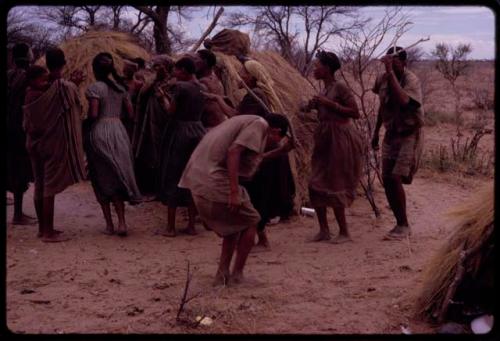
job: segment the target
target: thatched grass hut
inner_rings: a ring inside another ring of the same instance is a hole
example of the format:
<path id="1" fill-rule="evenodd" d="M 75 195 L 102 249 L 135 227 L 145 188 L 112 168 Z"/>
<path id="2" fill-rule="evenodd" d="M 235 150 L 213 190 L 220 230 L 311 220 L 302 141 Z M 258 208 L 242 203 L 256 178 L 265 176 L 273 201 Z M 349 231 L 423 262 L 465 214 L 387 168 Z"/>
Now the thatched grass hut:
<path id="1" fill-rule="evenodd" d="M 90 31 L 82 35 L 66 41 L 59 46 L 65 53 L 67 64 L 63 71 L 63 76 L 67 79 L 70 77 L 71 73 L 77 70 L 81 70 L 87 78 L 80 84 L 79 88 L 84 108 L 83 112 L 86 116 L 88 106 L 84 93 L 89 84 L 95 82 L 92 69 L 92 60 L 100 52 L 109 52 L 113 57 L 117 71 L 121 73 L 124 64 L 123 60 L 140 57 L 147 61 L 150 59 L 149 53 L 139 45 L 137 39 L 131 35 L 123 32 L 107 31 L 97 31 Z M 36 62 L 40 65 L 45 65 L 45 59 L 44 57 Z"/>
<path id="2" fill-rule="evenodd" d="M 450 213 L 457 222 L 456 229 L 452 234 L 449 239 L 431 260 L 423 276 L 423 284 L 416 297 L 415 312 L 418 317 L 442 323 L 451 313 L 451 306 L 453 302 L 459 301 L 466 306 L 472 302 L 475 305 L 492 301 L 492 297 L 488 298 L 493 288 L 493 258 L 494 242 L 494 198 L 493 187 L 491 184 L 469 200 L 467 204 Z"/>
<path id="3" fill-rule="evenodd" d="M 299 145 L 289 154 L 297 188 L 296 207 L 307 203 L 308 199 L 307 181 L 310 173 L 310 157 L 313 145 L 313 132 L 317 122 L 313 114 L 300 112 L 299 108 L 303 102 L 309 101 L 316 92 L 311 84 L 293 67 L 277 53 L 268 51 L 264 52 L 251 51 L 248 56 L 258 61 L 267 69 L 274 83 L 274 89 L 285 109 L 285 113 L 291 122 Z M 218 60 L 218 65 L 222 70 L 222 79 L 227 95 L 234 103 L 238 103 L 247 92 L 243 89 L 239 89 L 237 72 L 243 67 L 236 57 L 219 52 L 215 52 Z"/>

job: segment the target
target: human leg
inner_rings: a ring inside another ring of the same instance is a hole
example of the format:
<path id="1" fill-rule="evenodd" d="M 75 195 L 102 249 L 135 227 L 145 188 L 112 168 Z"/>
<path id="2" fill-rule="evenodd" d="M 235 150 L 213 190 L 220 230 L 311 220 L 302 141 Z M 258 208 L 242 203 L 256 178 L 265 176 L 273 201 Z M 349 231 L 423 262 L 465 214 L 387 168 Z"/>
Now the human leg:
<path id="1" fill-rule="evenodd" d="M 249 228 L 248 228 L 240 233 L 240 236 L 237 244 L 236 257 L 231 276 L 231 280 L 236 283 L 240 282 L 243 278 L 243 270 L 249 253 L 254 245 L 254 241 L 256 232 L 256 227 L 254 226 Z"/>
<path id="2" fill-rule="evenodd" d="M 114 234 L 114 226 L 111 214 L 111 210 L 110 203 L 108 202 L 101 202 L 100 205 L 105 219 L 106 225 L 106 229 L 102 232 L 105 234 L 110 235 Z"/>
<path id="3" fill-rule="evenodd" d="M 226 285 L 229 279 L 230 275 L 230 269 L 229 269 L 233 254 L 237 244 L 239 236 L 239 232 L 231 235 L 223 237 L 220 260 L 218 268 L 213 285 Z"/>
<path id="4" fill-rule="evenodd" d="M 42 237 L 42 241 L 47 242 L 60 242 L 65 241 L 71 239 L 68 237 L 63 237 L 59 234 L 63 233 L 54 229 L 54 208 L 55 196 L 47 196 L 43 198 L 43 207 L 42 212 L 43 222 Z"/>
<path id="5" fill-rule="evenodd" d="M 179 232 L 190 235 L 196 235 L 197 233 L 195 229 L 195 220 L 197 213 L 194 203 L 190 203 L 187 208 L 188 210 L 188 226 L 185 228 L 179 231 Z"/>
<path id="6" fill-rule="evenodd" d="M 342 206 L 333 206 L 333 211 L 339 227 L 339 235 L 331 241 L 333 242 L 331 243 L 335 243 L 337 244 L 352 241 L 348 230 L 345 214 L 345 208 Z"/>
<path id="7" fill-rule="evenodd" d="M 314 208 L 317 216 L 320 230 L 318 234 L 313 237 L 310 241 L 316 242 L 325 240 L 329 240 L 331 239 L 330 232 L 327 220 L 327 213 L 326 206 L 321 206 L 323 207 L 316 207 Z"/>
<path id="8" fill-rule="evenodd" d="M 127 226 L 125 220 L 125 209 L 124 202 L 118 198 L 114 198 L 113 200 L 113 204 L 118 217 L 118 221 L 117 235 L 122 236 L 126 236 L 127 234 Z"/>
<path id="9" fill-rule="evenodd" d="M 18 225 L 32 225 L 36 223 L 36 219 L 27 215 L 23 213 L 23 202 L 24 192 L 21 191 L 13 193 L 14 201 L 14 213 L 12 221 L 13 224 Z"/>

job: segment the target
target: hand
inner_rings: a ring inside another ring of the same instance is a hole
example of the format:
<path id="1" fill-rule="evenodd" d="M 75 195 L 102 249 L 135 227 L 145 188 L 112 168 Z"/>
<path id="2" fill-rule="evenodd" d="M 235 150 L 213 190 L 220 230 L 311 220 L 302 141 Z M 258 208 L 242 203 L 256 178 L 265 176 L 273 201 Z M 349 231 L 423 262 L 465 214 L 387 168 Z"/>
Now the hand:
<path id="1" fill-rule="evenodd" d="M 371 144 L 372 148 L 376 151 L 377 150 L 379 150 L 379 138 L 377 133 L 372 139 Z"/>
<path id="2" fill-rule="evenodd" d="M 392 71 L 393 71 L 393 57 L 389 55 L 386 55 L 379 60 L 383 63 L 386 69 L 387 74 L 388 73 Z"/>
<path id="3" fill-rule="evenodd" d="M 70 76 L 69 81 L 73 82 L 76 86 L 79 86 L 86 78 L 82 71 L 80 70 L 76 70 L 72 72 Z"/>
<path id="4" fill-rule="evenodd" d="M 217 99 L 217 95 L 215 94 L 203 91 L 201 93 L 204 95 L 205 99 L 213 101 L 216 101 Z"/>
<path id="5" fill-rule="evenodd" d="M 315 105 L 322 104 L 328 104 L 332 102 L 330 99 L 325 96 L 321 95 L 317 95 L 313 97 L 313 101 L 317 104 Z"/>
<path id="6" fill-rule="evenodd" d="M 240 197 L 238 192 L 231 192 L 229 198 L 228 204 L 229 210 L 233 212 L 237 212 L 241 206 L 242 205 Z"/>

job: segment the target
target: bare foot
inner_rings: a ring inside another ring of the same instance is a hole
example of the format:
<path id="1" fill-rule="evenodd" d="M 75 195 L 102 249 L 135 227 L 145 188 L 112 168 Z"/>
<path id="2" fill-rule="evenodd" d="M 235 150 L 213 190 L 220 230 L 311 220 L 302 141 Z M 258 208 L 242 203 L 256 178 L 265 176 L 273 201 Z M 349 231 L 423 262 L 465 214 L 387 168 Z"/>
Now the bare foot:
<path id="1" fill-rule="evenodd" d="M 353 242 L 350 236 L 340 235 L 338 235 L 338 236 L 331 240 L 330 243 L 335 244 L 341 244 L 351 242 Z"/>
<path id="2" fill-rule="evenodd" d="M 64 231 L 56 230 L 54 230 L 56 229 L 52 230 L 52 233 L 56 234 L 60 234 L 64 233 Z M 40 232 L 38 232 L 37 235 L 38 238 L 41 238 L 42 237 L 42 233 Z"/>
<path id="3" fill-rule="evenodd" d="M 187 227 L 182 229 L 181 230 L 180 228 L 179 233 L 190 235 L 196 235 L 198 234 L 195 229 L 194 227 Z"/>
<path id="4" fill-rule="evenodd" d="M 61 236 L 61 235 L 57 233 L 53 233 L 51 234 L 42 236 L 42 241 L 48 243 L 63 242 L 72 239 L 66 236 Z"/>
<path id="5" fill-rule="evenodd" d="M 257 244 L 253 246 L 250 252 L 253 253 L 257 253 L 270 251 L 271 249 L 269 245 L 270 244 L 265 244 L 257 243 Z"/>
<path id="6" fill-rule="evenodd" d="M 226 274 L 219 272 L 217 272 L 217 273 L 214 280 L 212 284 L 214 286 L 220 286 L 218 285 L 226 286 L 228 282 L 229 278 L 229 274 L 228 273 Z"/>
<path id="7" fill-rule="evenodd" d="M 38 222 L 36 218 L 24 214 L 20 217 L 17 217 L 13 218 L 12 223 L 12 224 L 17 225 L 34 225 Z"/>
<path id="8" fill-rule="evenodd" d="M 100 232 L 106 235 L 114 235 L 114 232 L 115 234 L 114 228 L 110 228 L 106 227 L 106 229 Z"/>
<path id="9" fill-rule="evenodd" d="M 244 278 L 243 273 L 239 272 L 233 272 L 233 273 L 230 278 L 230 283 L 239 284 L 243 282 L 244 280 Z"/>
<path id="10" fill-rule="evenodd" d="M 128 228 L 126 224 L 123 224 L 118 226 L 116 233 L 119 236 L 124 237 L 128 235 L 127 230 Z"/>
<path id="11" fill-rule="evenodd" d="M 312 238 L 307 241 L 312 242 L 316 242 L 330 240 L 331 238 L 331 237 L 330 233 L 319 232 L 319 233 Z"/>
<path id="12" fill-rule="evenodd" d="M 163 229 L 161 230 L 157 230 L 155 233 L 155 234 L 164 236 L 169 237 L 176 237 L 176 231 L 172 229 L 163 230 Z"/>

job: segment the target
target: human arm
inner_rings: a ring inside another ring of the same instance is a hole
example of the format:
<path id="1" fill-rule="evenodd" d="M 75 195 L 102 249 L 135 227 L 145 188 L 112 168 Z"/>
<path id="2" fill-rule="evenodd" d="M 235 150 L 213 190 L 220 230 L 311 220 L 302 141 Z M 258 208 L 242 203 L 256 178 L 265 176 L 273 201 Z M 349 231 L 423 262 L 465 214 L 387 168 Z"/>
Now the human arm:
<path id="1" fill-rule="evenodd" d="M 98 117 L 99 107 L 99 99 L 95 98 L 89 98 L 89 105 L 88 118 L 92 119 L 90 120 L 94 120 Z"/>
<path id="2" fill-rule="evenodd" d="M 385 56 L 380 60 L 384 63 L 388 85 L 391 91 L 390 93 L 399 105 L 404 106 L 408 105 L 410 101 L 410 97 L 408 95 L 404 90 L 400 84 L 397 78 L 393 68 L 393 56 Z"/>
<path id="3" fill-rule="evenodd" d="M 382 125 L 382 116 L 379 108 L 379 112 L 378 112 L 375 126 L 373 134 L 373 139 L 372 137 L 371 145 L 374 150 L 378 150 L 379 148 L 379 132 Z"/>
<path id="4" fill-rule="evenodd" d="M 238 112 L 234 108 L 229 105 L 228 105 L 223 96 L 212 93 L 206 92 L 202 92 L 206 99 L 206 100 L 211 101 L 215 101 L 226 116 L 231 117 L 235 116 Z"/>
<path id="5" fill-rule="evenodd" d="M 282 139 L 285 140 L 278 147 L 267 152 L 263 154 L 263 158 L 266 159 L 272 159 L 284 154 L 285 154 L 292 150 L 294 147 L 292 138 L 286 136 Z"/>
<path id="6" fill-rule="evenodd" d="M 241 205 L 241 199 L 239 195 L 239 183 L 238 181 L 239 167 L 241 155 L 245 147 L 237 144 L 233 144 L 229 149 L 227 155 L 227 164 L 230 186 L 230 192 L 228 202 L 229 209 L 232 211 L 237 211 Z"/>
<path id="7" fill-rule="evenodd" d="M 356 119 L 360 117 L 359 112 L 356 101 L 352 92 L 347 86 L 342 83 L 335 84 L 335 90 L 337 94 L 335 97 L 337 100 L 321 95 L 317 95 L 313 97 L 312 101 L 314 105 L 322 104 L 328 109 L 343 117 Z"/>

